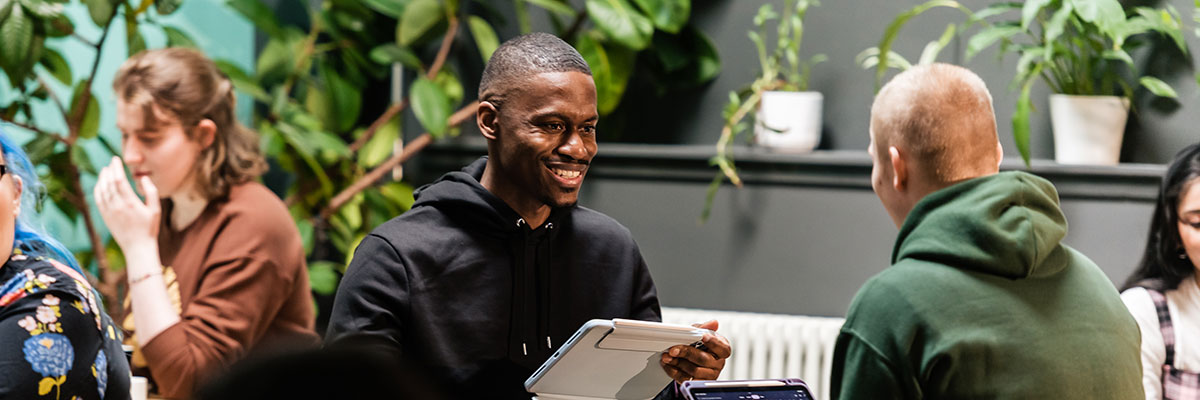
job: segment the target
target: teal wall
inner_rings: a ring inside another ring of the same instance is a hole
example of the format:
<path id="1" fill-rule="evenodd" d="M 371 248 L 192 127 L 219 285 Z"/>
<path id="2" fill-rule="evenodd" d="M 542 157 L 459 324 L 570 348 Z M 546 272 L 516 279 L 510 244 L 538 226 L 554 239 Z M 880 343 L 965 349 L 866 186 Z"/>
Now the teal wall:
<path id="1" fill-rule="evenodd" d="M 219 0 L 185 0 L 178 11 L 166 17 L 153 16 L 166 25 L 173 26 L 187 33 L 200 49 L 214 59 L 223 59 L 234 63 L 249 71 L 253 71 L 254 55 L 254 30 L 251 24 Z M 128 58 L 124 23 L 115 23 L 100 53 L 101 60 L 92 89 L 101 106 L 99 134 L 118 147 L 121 135 L 116 127 L 115 102 L 111 88 L 112 78 L 123 61 Z M 83 80 L 89 72 L 96 55 L 93 47 L 70 37 L 47 40 L 47 46 L 59 51 L 71 66 L 75 81 Z M 68 220 L 50 205 L 42 215 L 48 232 L 55 235 L 73 250 L 83 250 L 89 247 L 86 229 L 80 220 L 78 224 Z M 103 31 L 91 21 L 85 6 L 74 1 L 65 8 L 75 25 L 77 34 L 93 42 L 98 41 Z M 66 132 L 66 124 L 56 107 L 48 102 L 35 105 L 33 119 L 38 127 L 49 132 Z M 93 164 L 98 168 L 108 163 L 112 155 L 95 140 L 84 140 L 85 146 Z M 161 30 L 146 23 L 139 28 L 149 48 L 165 47 L 166 40 Z M 250 123 L 252 102 L 248 96 L 241 95 L 238 102 L 238 116 L 245 123 Z M 23 143 L 33 137 L 32 133 L 8 124 L 0 123 L 0 128 Z M 42 75 L 61 100 L 69 101 L 71 90 L 47 75 Z M 7 79 L 0 79 L 0 104 L 7 104 L 12 94 Z M 89 196 L 95 177 L 85 175 L 83 185 Z M 97 227 L 103 229 L 103 221 L 93 213 L 93 219 Z M 40 171 L 44 174 L 57 171 Z"/>

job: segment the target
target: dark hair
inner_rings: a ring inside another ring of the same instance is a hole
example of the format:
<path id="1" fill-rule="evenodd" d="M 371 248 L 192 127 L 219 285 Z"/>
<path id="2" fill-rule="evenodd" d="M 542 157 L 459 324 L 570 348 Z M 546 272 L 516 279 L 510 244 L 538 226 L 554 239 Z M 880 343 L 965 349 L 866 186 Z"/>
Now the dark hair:
<path id="1" fill-rule="evenodd" d="M 478 96 L 481 101 L 500 102 L 512 87 L 520 85 L 522 80 L 526 77 L 540 73 L 573 71 L 591 75 L 590 68 L 579 53 L 572 46 L 555 36 L 547 33 L 537 32 L 513 38 L 503 43 L 492 55 L 484 68 L 479 87 Z"/>
<path id="2" fill-rule="evenodd" d="M 1195 268 L 1190 259 L 1180 256 L 1183 247 L 1178 226 L 1178 206 L 1181 194 L 1200 178 L 1200 142 L 1187 147 L 1178 153 L 1163 178 L 1151 223 L 1147 243 L 1143 257 L 1136 271 L 1128 278 L 1122 290 L 1138 286 L 1158 290 L 1174 290 L 1182 280 L 1194 274 Z"/>
<path id="3" fill-rule="evenodd" d="M 81 273 L 81 268 L 72 253 L 61 243 L 46 233 L 37 219 L 35 212 L 40 209 L 39 205 L 45 194 L 45 188 L 36 175 L 36 171 L 25 152 L 6 135 L 0 132 L 0 145 L 8 173 L 21 179 L 23 185 L 21 194 L 20 211 L 14 227 L 14 248 L 31 257 L 44 257 L 56 260 Z"/>

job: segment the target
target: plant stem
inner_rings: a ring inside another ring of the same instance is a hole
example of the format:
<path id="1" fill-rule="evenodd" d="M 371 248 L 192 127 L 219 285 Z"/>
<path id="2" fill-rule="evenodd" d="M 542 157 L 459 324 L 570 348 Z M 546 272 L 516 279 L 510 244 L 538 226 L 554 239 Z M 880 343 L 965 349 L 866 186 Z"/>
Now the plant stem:
<path id="1" fill-rule="evenodd" d="M 565 40 L 569 40 L 577 34 L 582 27 L 583 22 L 586 20 L 588 13 L 586 7 L 577 14 L 575 19 L 569 29 L 561 37 Z"/>
<path id="2" fill-rule="evenodd" d="M 61 135 L 53 133 L 46 132 L 34 126 L 24 123 L 19 122 L 11 119 L 0 117 L 0 121 L 2 121 L 13 125 L 33 132 L 39 135 L 48 135 L 52 136 L 56 140 L 62 143 L 67 144 L 66 140 Z"/>
<path id="3" fill-rule="evenodd" d="M 418 153 L 432 141 L 432 137 L 427 131 L 403 147 L 405 151 L 394 155 L 383 163 L 363 176 L 332 198 L 328 206 L 323 209 L 320 214 L 322 219 L 327 219 L 337 210 L 359 193 L 386 175 L 394 167 L 410 159 Z M 456 112 L 448 118 L 448 124 L 452 126 L 459 124 L 475 114 L 479 101 L 474 101 Z"/>
<path id="4" fill-rule="evenodd" d="M 458 18 L 452 16 L 449 21 L 449 25 L 441 43 L 441 46 L 433 63 L 427 73 L 425 78 L 432 80 L 434 79 L 444 64 L 449 52 L 450 48 L 453 44 L 453 40 L 457 33 L 458 23 L 459 25 Z"/>
<path id="5" fill-rule="evenodd" d="M 96 56 L 87 78 L 83 83 L 85 88 L 73 105 L 76 111 L 70 115 L 65 115 L 69 129 L 68 144 L 74 144 L 78 138 L 79 132 L 83 117 L 86 113 L 87 105 L 91 99 L 91 93 L 90 86 L 96 75 L 101 59 L 101 51 L 104 44 L 107 39 L 112 23 L 119 11 L 120 7 L 114 7 L 112 12 L 104 25 L 100 39 L 94 45 L 96 52 Z M 106 261 L 105 257 L 98 257 L 97 260 L 102 260 Z"/>
<path id="6" fill-rule="evenodd" d="M 92 220 L 90 211 L 80 179 L 80 169 L 72 162 L 67 171 L 72 193 L 67 198 L 79 211 L 85 223 L 99 273 L 96 288 L 107 301 L 109 313 L 116 320 L 120 320 L 124 308 L 118 298 L 120 282 L 115 278 L 119 278 L 118 274 L 114 274 L 107 258 L 106 249 Z M 94 80 L 101 60 L 101 50 L 108 37 L 112 23 L 118 13 L 119 7 L 114 7 L 102 30 L 101 38 L 94 44 L 96 54 L 88 76 L 82 83 L 84 89 L 75 101 L 75 112 L 70 115 L 64 114 L 70 134 L 65 141 L 68 154 L 72 151 L 79 137 L 81 125 L 91 98 L 91 84 Z"/>
<path id="7" fill-rule="evenodd" d="M 377 118 L 359 138 L 349 146 L 350 152 L 356 152 L 370 140 L 378 130 L 381 127 L 393 118 L 407 107 L 410 99 L 406 98 L 399 103 L 393 105 L 386 110 L 381 116 Z"/>

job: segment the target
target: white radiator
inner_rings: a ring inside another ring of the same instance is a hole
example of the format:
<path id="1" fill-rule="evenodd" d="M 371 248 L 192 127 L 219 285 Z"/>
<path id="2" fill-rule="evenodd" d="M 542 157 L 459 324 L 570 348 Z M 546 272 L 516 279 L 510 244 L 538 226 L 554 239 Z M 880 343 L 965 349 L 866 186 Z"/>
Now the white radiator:
<path id="1" fill-rule="evenodd" d="M 691 309 L 663 307 L 663 322 L 688 325 L 713 319 L 719 320 L 719 333 L 728 339 L 733 347 L 733 352 L 719 378 L 723 380 L 738 379 L 802 378 L 810 387 L 817 399 L 828 400 L 833 348 L 844 319 L 838 318 Z"/>

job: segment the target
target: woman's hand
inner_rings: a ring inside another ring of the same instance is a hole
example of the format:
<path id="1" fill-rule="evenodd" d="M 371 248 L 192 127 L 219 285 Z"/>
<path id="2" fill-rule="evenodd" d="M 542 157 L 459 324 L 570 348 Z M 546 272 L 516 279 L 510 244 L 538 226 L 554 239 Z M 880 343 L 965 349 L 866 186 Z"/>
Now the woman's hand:
<path id="1" fill-rule="evenodd" d="M 122 161 L 114 156 L 110 164 L 101 170 L 93 190 L 94 198 L 101 215 L 113 238 L 124 251 L 129 251 L 133 247 L 150 245 L 157 246 L 157 236 L 160 225 L 161 211 L 157 189 L 148 177 L 143 176 L 138 182 L 139 190 L 145 197 L 144 202 L 137 197 L 127 179 Z"/>

